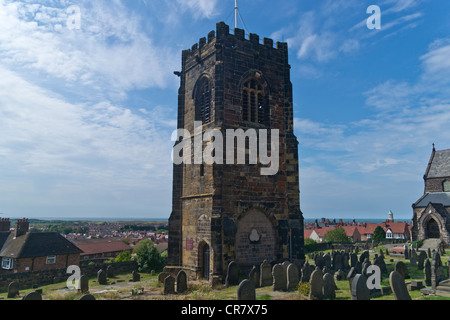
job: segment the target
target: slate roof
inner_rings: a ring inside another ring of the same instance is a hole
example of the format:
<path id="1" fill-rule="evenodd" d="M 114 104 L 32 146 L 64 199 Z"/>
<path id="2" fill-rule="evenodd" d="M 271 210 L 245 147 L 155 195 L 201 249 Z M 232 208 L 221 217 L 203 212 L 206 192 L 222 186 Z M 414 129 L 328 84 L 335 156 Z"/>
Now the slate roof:
<path id="1" fill-rule="evenodd" d="M 441 204 L 446 207 L 450 206 L 450 192 L 437 192 L 435 193 L 428 193 L 425 195 L 420 199 L 412 206 L 417 207 L 426 207 L 430 202 L 436 204 Z"/>
<path id="2" fill-rule="evenodd" d="M 82 253 L 82 250 L 77 247 L 71 242 L 56 232 L 44 232 L 40 233 L 26 233 L 25 235 L 15 238 L 13 233 L 11 233 L 5 242 L 0 252 L 0 257 L 19 258 L 42 257 L 42 256 L 71 254 Z"/>
<path id="3" fill-rule="evenodd" d="M 433 151 L 433 152 L 426 174 L 425 173 L 426 178 L 435 178 L 450 177 L 450 149 L 445 150 Z"/>

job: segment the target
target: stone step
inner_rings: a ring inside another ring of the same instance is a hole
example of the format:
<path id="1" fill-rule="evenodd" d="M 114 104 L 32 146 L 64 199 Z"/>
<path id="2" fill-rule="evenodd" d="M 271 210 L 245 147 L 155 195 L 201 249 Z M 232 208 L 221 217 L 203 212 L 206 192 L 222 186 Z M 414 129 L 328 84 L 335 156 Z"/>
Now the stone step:
<path id="1" fill-rule="evenodd" d="M 450 297 L 450 291 L 446 291 L 437 289 L 435 293 L 438 296 L 446 297 Z"/>

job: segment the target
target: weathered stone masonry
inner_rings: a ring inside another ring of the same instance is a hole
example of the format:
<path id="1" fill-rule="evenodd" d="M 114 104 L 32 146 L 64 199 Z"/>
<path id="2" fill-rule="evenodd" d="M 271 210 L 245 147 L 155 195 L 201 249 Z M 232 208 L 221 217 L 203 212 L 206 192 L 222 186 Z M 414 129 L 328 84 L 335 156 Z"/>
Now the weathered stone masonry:
<path id="1" fill-rule="evenodd" d="M 258 265 L 264 260 L 304 260 L 303 245 L 303 220 L 299 198 L 299 181 L 298 142 L 293 131 L 293 102 L 287 43 L 278 42 L 275 47 L 272 39 L 264 38 L 261 44 L 258 34 L 250 34 L 246 40 L 244 30 L 237 29 L 231 34 L 228 26 L 222 22 L 217 24 L 216 32 L 212 31 L 189 50 L 183 51 L 179 93 L 178 126 L 194 134 L 194 121 L 203 120 L 202 132 L 212 129 L 219 129 L 225 139 L 227 129 L 278 129 L 280 133 L 280 147 L 279 170 L 276 175 L 264 176 L 260 174 L 261 165 L 241 165 L 215 164 L 211 165 L 189 164 L 173 165 L 173 207 L 169 223 L 169 265 L 189 271 L 192 276 L 208 278 L 213 282 L 223 282 L 228 264 L 232 259 L 242 267 Z M 209 88 L 204 95 L 199 88 Z"/>

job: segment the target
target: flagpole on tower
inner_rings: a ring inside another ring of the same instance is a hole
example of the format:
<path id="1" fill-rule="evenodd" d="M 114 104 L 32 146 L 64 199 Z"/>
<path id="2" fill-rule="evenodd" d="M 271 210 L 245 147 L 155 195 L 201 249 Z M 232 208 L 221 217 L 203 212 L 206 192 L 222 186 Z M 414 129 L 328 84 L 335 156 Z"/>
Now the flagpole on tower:
<path id="1" fill-rule="evenodd" d="M 235 0 L 235 28 L 238 28 L 238 2 L 239 1 Z"/>

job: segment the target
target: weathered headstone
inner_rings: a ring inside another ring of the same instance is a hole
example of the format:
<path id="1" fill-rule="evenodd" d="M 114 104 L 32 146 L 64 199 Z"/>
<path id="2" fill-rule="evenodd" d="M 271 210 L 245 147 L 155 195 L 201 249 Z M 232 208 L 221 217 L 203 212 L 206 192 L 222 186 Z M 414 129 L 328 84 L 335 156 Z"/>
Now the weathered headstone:
<path id="1" fill-rule="evenodd" d="M 132 282 L 139 282 L 141 277 L 139 273 L 135 271 L 133 271 L 132 274 Z"/>
<path id="2" fill-rule="evenodd" d="M 160 283 L 164 283 L 165 278 L 169 276 L 171 274 L 167 272 L 161 272 L 158 276 L 158 282 Z"/>
<path id="3" fill-rule="evenodd" d="M 323 274 L 321 270 L 317 267 L 316 268 L 313 272 L 312 272 L 310 280 L 310 293 L 309 298 L 313 300 L 318 300 L 322 299 L 323 291 Z"/>
<path id="4" fill-rule="evenodd" d="M 291 263 L 287 268 L 287 290 L 291 291 L 296 289 L 300 279 L 299 278 L 299 272 L 297 267 L 295 264 Z"/>
<path id="5" fill-rule="evenodd" d="M 22 300 L 42 300 L 42 298 L 41 294 L 38 294 L 40 293 L 33 291 L 35 292 L 31 292 L 24 296 Z"/>
<path id="6" fill-rule="evenodd" d="M 258 268 L 255 266 L 253 266 L 253 267 L 249 273 L 249 280 L 253 281 L 255 288 L 259 288 L 260 286 L 260 268 Z"/>
<path id="7" fill-rule="evenodd" d="M 364 263 L 365 259 L 369 259 L 370 255 L 369 251 L 368 250 L 364 250 L 366 251 L 362 251 L 364 252 L 360 255 L 359 260 L 361 263 L 362 264 Z"/>
<path id="8" fill-rule="evenodd" d="M 335 272 L 334 277 L 335 281 L 340 281 L 345 280 L 345 276 L 346 277 L 344 272 L 340 269 L 339 270 Z"/>
<path id="9" fill-rule="evenodd" d="M 417 266 L 418 270 L 423 270 L 425 261 L 427 258 L 427 253 L 424 251 L 420 251 L 419 255 L 418 256 L 418 264 Z"/>
<path id="10" fill-rule="evenodd" d="M 350 267 L 355 267 L 357 262 L 358 262 L 358 257 L 356 253 L 352 253 L 351 255 L 350 253 Z"/>
<path id="11" fill-rule="evenodd" d="M 352 300 L 370 300 L 370 291 L 367 286 L 367 279 L 364 275 L 360 274 L 357 274 L 353 279 L 353 280 L 351 284 L 351 292 Z"/>
<path id="12" fill-rule="evenodd" d="M 237 292 L 237 300 L 256 300 L 256 294 L 255 287 L 253 281 L 249 280 L 244 280 L 239 284 Z"/>
<path id="13" fill-rule="evenodd" d="M 431 278 L 432 274 L 431 267 L 431 263 L 429 259 L 428 258 L 425 260 L 424 267 L 424 275 L 425 285 L 427 286 L 431 286 L 432 284 L 432 280 Z"/>
<path id="14" fill-rule="evenodd" d="M 286 291 L 287 287 L 287 279 L 286 274 L 282 265 L 281 264 L 277 264 L 275 265 L 274 265 L 272 270 L 273 282 L 273 291 Z"/>
<path id="15" fill-rule="evenodd" d="M 78 299 L 81 300 L 96 300 L 94 296 L 90 294 L 86 294 L 82 296 Z"/>
<path id="16" fill-rule="evenodd" d="M 402 261 L 397 261 L 394 268 L 394 271 L 398 272 L 404 278 L 402 279 L 407 279 L 409 278 L 408 271 L 406 264 Z"/>
<path id="17" fill-rule="evenodd" d="M 394 294 L 396 300 L 411 300 L 408 290 L 406 286 L 404 277 L 400 273 L 396 271 L 392 271 L 390 275 L 389 280 L 392 291 Z"/>
<path id="18" fill-rule="evenodd" d="M 169 275 L 169 276 L 165 278 L 164 283 L 164 295 L 175 294 L 175 279 L 173 276 Z"/>
<path id="19" fill-rule="evenodd" d="M 239 269 L 237 264 L 235 261 L 231 261 L 228 265 L 227 272 L 226 281 L 225 283 L 227 287 L 232 286 L 238 285 L 239 283 Z"/>
<path id="20" fill-rule="evenodd" d="M 272 271 L 272 267 L 269 261 L 265 260 L 264 260 L 262 264 L 260 266 L 260 286 L 262 287 L 271 286 L 273 282 Z"/>
<path id="21" fill-rule="evenodd" d="M 105 285 L 107 284 L 107 280 L 106 273 L 104 270 L 100 269 L 97 273 L 97 282 L 101 285 Z"/>
<path id="22" fill-rule="evenodd" d="M 109 279 L 110 278 L 114 277 L 113 267 L 112 265 L 108 265 L 106 269 L 106 275 Z"/>
<path id="23" fill-rule="evenodd" d="M 18 282 L 13 281 L 8 285 L 8 289 L 7 298 L 14 298 L 19 295 L 19 286 Z"/>
<path id="24" fill-rule="evenodd" d="M 187 291 L 187 275 L 185 271 L 181 270 L 180 270 L 177 275 L 176 282 L 176 289 L 179 294 L 183 293 Z"/>
<path id="25" fill-rule="evenodd" d="M 417 261 L 418 257 L 416 251 L 413 249 L 411 249 L 410 256 L 410 265 L 415 267 L 417 265 Z"/>
<path id="26" fill-rule="evenodd" d="M 301 270 L 301 275 L 300 282 L 304 283 L 310 281 L 310 277 L 313 270 L 312 271 L 312 266 L 307 262 L 305 262 Z"/>
<path id="27" fill-rule="evenodd" d="M 333 257 L 333 270 L 338 271 L 336 270 L 342 269 L 344 268 L 343 257 L 343 256 L 340 251 L 336 252 L 335 253 Z"/>
<path id="28" fill-rule="evenodd" d="M 335 293 L 336 289 L 336 284 L 335 284 L 333 276 L 329 273 L 326 273 L 323 277 L 323 298 L 328 299 L 335 299 L 336 295 Z"/>
<path id="29" fill-rule="evenodd" d="M 89 279 L 86 275 L 82 275 L 80 278 L 79 287 L 80 285 L 80 291 L 83 293 L 88 293 L 89 291 Z"/>
<path id="30" fill-rule="evenodd" d="M 322 260 L 323 258 L 323 264 L 322 268 L 325 267 L 329 268 L 330 270 L 332 267 L 332 261 L 330 253 L 325 253 L 327 254 L 323 255 Z"/>

